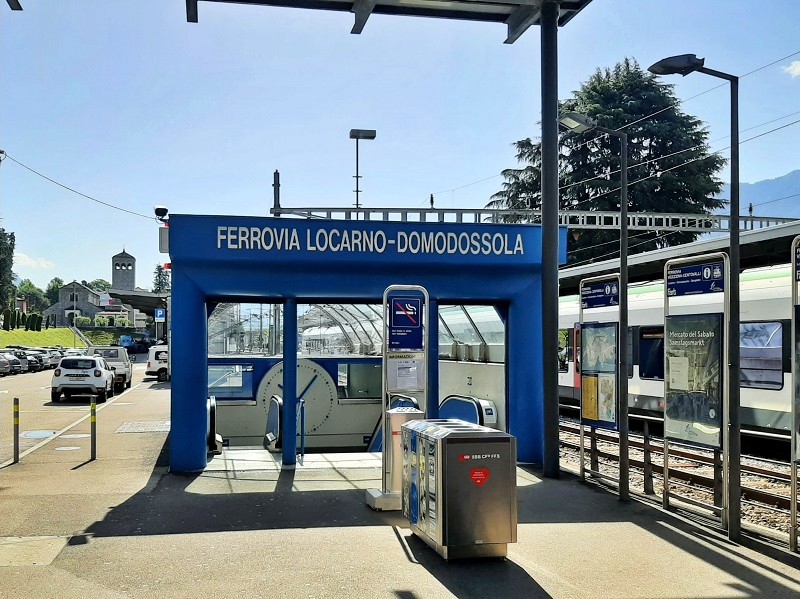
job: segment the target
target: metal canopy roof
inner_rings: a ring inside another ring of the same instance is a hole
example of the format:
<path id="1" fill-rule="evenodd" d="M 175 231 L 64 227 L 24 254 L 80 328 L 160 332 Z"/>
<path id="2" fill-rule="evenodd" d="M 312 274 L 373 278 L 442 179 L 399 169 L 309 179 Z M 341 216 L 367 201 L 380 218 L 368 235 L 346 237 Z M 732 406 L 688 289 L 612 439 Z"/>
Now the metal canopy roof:
<path id="1" fill-rule="evenodd" d="M 159 294 L 143 291 L 135 291 L 115 289 L 108 289 L 108 293 L 111 297 L 119 299 L 124 303 L 152 317 L 156 308 L 166 308 L 166 300 L 169 294 Z"/>
<path id="2" fill-rule="evenodd" d="M 741 267 L 745 269 L 782 264 L 791 262 L 790 251 L 792 241 L 800 232 L 800 221 L 789 223 L 754 231 L 742 232 L 740 237 Z M 694 256 L 714 252 L 728 251 L 730 246 L 729 236 L 720 237 L 634 255 L 628 258 L 629 279 L 630 283 L 662 279 L 665 262 L 673 258 Z M 619 258 L 581 266 L 562 268 L 559 273 L 560 294 L 564 295 L 577 293 L 580 280 L 588 277 L 619 272 Z"/>
<path id="3" fill-rule="evenodd" d="M 504 43 L 514 43 L 530 26 L 539 24 L 541 17 L 541 5 L 549 0 L 357 0 L 353 1 L 347 0 L 201 0 L 207 2 L 216 2 L 352 12 L 355 16 L 355 22 L 351 34 L 361 34 L 370 14 L 378 14 L 425 17 L 504 23 L 508 25 L 508 36 Z M 560 0 L 558 25 L 562 27 L 593 0 Z M 198 22 L 198 0 L 186 0 L 187 14 L 187 22 Z"/>

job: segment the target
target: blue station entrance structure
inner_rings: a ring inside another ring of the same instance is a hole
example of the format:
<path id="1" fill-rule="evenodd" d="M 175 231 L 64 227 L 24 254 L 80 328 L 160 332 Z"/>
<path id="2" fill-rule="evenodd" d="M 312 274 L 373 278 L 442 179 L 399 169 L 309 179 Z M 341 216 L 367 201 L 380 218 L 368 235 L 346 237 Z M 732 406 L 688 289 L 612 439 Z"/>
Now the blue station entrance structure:
<path id="1" fill-rule="evenodd" d="M 297 305 L 304 303 L 380 303 L 385 288 L 396 284 L 425 286 L 429 294 L 431 350 L 428 359 L 428 417 L 438 417 L 438 361 L 437 340 L 438 306 L 443 303 L 494 304 L 506 325 L 506 396 L 509 432 L 518 438 L 518 460 L 541 463 L 544 456 L 544 398 L 542 338 L 542 239 L 539 225 L 326 220 L 171 214 L 169 221 L 169 251 L 172 268 L 172 302 L 171 335 L 172 371 L 170 466 L 171 472 L 198 472 L 207 466 L 207 437 L 209 433 L 207 319 L 218 302 L 280 302 L 284 308 L 283 351 L 283 397 L 285 414 L 295 414 L 297 398 Z M 294 466 L 296 458 L 296 420 L 288 416 L 282 420 L 283 467 Z M 560 228 L 559 263 L 565 262 L 566 228 Z"/>

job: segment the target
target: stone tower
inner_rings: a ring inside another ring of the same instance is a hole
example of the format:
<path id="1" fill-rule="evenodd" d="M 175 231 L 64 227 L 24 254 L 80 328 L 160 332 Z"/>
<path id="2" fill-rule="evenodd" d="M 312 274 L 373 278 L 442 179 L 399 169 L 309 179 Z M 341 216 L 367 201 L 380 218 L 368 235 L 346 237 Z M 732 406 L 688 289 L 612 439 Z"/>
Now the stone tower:
<path id="1" fill-rule="evenodd" d="M 122 252 L 112 257 L 112 288 L 114 289 L 134 291 L 135 287 L 136 259 L 124 250 Z"/>

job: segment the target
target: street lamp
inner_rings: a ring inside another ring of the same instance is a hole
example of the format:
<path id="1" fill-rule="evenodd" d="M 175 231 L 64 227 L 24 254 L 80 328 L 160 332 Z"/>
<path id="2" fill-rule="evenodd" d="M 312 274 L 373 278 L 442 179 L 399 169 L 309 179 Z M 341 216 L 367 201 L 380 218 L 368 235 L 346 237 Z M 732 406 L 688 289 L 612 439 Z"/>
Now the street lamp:
<path id="1" fill-rule="evenodd" d="M 627 293 L 628 281 L 628 180 L 627 173 L 628 152 L 627 133 L 600 126 L 590 117 L 574 112 L 568 112 L 559 117 L 559 122 L 572 133 L 579 134 L 594 130 L 616 137 L 620 140 L 620 187 L 621 191 L 620 208 L 620 271 L 619 316 L 619 374 L 620 422 L 619 426 L 620 448 L 619 465 L 620 469 L 619 492 L 620 500 L 626 501 L 629 497 L 628 395 L 628 297 Z"/>
<path id="2" fill-rule="evenodd" d="M 363 139 L 366 140 L 374 140 L 376 137 L 376 130 L 355 129 L 351 129 L 349 135 L 350 139 L 355 139 L 356 143 L 356 172 L 355 176 L 356 182 L 356 187 L 355 191 L 356 197 L 355 207 L 357 211 L 360 208 L 359 197 L 360 190 L 359 185 L 360 176 L 359 175 L 359 140 Z"/>
<path id="3" fill-rule="evenodd" d="M 739 80 L 737 76 L 704 67 L 704 60 L 693 54 L 684 54 L 663 59 L 650 66 L 648 70 L 653 74 L 662 75 L 680 74 L 684 76 L 695 71 L 726 80 L 730 82 L 731 142 L 730 221 L 730 271 L 728 350 L 729 359 L 728 372 L 728 467 L 729 477 L 727 502 L 728 508 L 728 535 L 731 540 L 739 541 L 741 529 L 741 497 L 740 464 L 741 451 L 740 430 L 740 292 L 739 283 L 740 277 L 739 164 L 738 86 Z"/>

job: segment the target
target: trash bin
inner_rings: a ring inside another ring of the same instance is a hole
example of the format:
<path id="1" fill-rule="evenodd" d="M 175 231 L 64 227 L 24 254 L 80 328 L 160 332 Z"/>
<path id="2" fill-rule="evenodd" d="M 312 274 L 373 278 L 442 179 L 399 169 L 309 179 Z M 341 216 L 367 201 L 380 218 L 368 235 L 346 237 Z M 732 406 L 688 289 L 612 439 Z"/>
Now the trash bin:
<path id="1" fill-rule="evenodd" d="M 508 543 L 516 542 L 517 530 L 516 486 L 516 438 L 503 432 L 455 419 L 441 420 L 416 420 L 402 425 L 403 463 L 402 508 L 413 532 L 446 559 L 481 557 L 506 557 Z"/>

